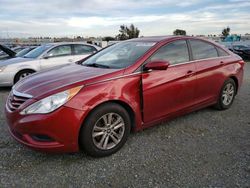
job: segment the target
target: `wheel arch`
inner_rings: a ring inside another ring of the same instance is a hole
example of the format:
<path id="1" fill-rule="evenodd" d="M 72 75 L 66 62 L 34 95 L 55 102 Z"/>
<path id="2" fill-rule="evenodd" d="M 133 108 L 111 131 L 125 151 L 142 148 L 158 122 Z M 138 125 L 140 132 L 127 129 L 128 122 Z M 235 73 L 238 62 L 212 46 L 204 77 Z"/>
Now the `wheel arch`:
<path id="1" fill-rule="evenodd" d="M 236 95 L 238 93 L 239 83 L 238 82 L 238 78 L 235 76 L 233 75 L 229 77 L 229 78 L 233 79 L 236 85 Z"/>
<path id="2" fill-rule="evenodd" d="M 81 130 L 84 125 L 84 123 L 86 120 L 95 109 L 100 107 L 101 106 L 105 104 L 112 103 L 118 104 L 119 105 L 123 107 L 128 113 L 130 118 L 131 126 L 131 130 L 134 130 L 136 126 L 135 112 L 134 111 L 131 106 L 127 103 L 121 100 L 110 100 L 102 102 L 101 103 L 97 105 L 88 112 L 88 113 L 81 123 L 81 126 L 78 132 L 78 144 L 79 142 Z"/>
<path id="3" fill-rule="evenodd" d="M 83 126 L 84 122 L 91 113 L 97 108 L 105 104 L 109 103 L 113 103 L 117 104 L 121 106 L 128 112 L 130 117 L 131 117 L 131 125 L 132 127 L 130 128 L 134 129 L 136 125 L 135 118 L 135 113 L 131 106 L 127 103 L 121 100 L 120 100 L 116 99 L 118 100 L 112 100 L 104 101 L 98 104 L 91 109 L 88 113 L 84 119 L 81 124 L 81 128 Z"/>
<path id="4" fill-rule="evenodd" d="M 22 68 L 24 69 L 20 69 L 15 75 L 13 81 L 14 84 L 17 78 L 17 75 L 21 73 L 21 72 L 28 71 L 32 71 L 33 73 L 37 72 L 37 71 L 31 68 Z"/>
<path id="5" fill-rule="evenodd" d="M 135 129 L 136 125 L 135 113 L 132 108 L 129 104 L 121 100 L 107 100 L 109 101 L 105 101 L 97 105 L 89 111 L 85 118 L 84 119 L 81 123 L 80 130 L 79 128 L 78 135 L 78 146 L 80 142 L 79 142 L 81 130 L 84 125 L 84 123 L 86 120 L 95 109 L 105 104 L 112 103 L 113 103 L 117 104 L 121 106 L 128 112 L 130 117 L 131 117 L 130 122 L 131 120 L 131 131 L 133 131 Z"/>

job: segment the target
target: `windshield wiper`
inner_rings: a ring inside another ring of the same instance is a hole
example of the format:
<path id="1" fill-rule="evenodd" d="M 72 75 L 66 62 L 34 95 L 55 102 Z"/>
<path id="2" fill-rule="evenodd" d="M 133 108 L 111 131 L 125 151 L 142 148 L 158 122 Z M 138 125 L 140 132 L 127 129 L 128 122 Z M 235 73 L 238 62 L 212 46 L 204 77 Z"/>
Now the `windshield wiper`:
<path id="1" fill-rule="evenodd" d="M 85 66 L 92 67 L 105 68 L 111 68 L 109 66 L 95 63 L 91 63 L 93 64 L 82 64 Z"/>

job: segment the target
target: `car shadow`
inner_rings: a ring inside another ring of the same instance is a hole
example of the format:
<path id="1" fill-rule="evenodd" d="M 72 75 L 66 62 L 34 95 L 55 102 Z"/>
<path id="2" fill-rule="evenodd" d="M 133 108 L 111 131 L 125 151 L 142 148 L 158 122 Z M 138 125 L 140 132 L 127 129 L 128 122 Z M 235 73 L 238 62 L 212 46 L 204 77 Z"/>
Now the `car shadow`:
<path id="1" fill-rule="evenodd" d="M 0 87 L 0 92 L 3 91 L 10 91 L 11 89 L 11 87 Z"/>

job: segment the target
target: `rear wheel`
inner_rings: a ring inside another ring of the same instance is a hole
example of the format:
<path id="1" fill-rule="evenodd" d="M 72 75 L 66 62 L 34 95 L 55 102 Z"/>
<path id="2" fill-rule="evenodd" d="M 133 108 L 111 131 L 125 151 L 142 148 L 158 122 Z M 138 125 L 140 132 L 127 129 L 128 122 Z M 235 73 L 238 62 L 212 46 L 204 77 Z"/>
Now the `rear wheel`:
<path id="1" fill-rule="evenodd" d="M 21 80 L 26 77 L 34 73 L 36 71 L 30 70 L 23 70 L 19 72 L 18 72 L 15 77 L 14 79 L 14 83 L 16 83 L 20 80 Z"/>
<path id="2" fill-rule="evenodd" d="M 88 154 L 95 157 L 101 157 L 110 155 L 114 153 L 120 149 L 125 143 L 128 137 L 131 128 L 131 124 L 128 112 L 121 106 L 117 104 L 113 103 L 108 103 L 101 106 L 96 109 L 89 115 L 84 124 L 81 130 L 79 139 L 80 145 L 84 150 Z"/>
<path id="3" fill-rule="evenodd" d="M 221 89 L 219 98 L 215 107 L 220 110 L 224 110 L 230 108 L 233 102 L 237 91 L 236 89 L 236 85 L 234 80 L 230 78 L 231 79 L 226 80 L 226 81 L 223 85 L 222 89 Z"/>

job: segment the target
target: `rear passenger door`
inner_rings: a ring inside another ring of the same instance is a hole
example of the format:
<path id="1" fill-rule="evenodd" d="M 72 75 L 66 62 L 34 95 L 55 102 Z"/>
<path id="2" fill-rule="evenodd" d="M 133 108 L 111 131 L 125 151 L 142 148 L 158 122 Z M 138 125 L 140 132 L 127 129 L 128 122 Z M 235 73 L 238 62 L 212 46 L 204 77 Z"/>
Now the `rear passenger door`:
<path id="1" fill-rule="evenodd" d="M 42 69 L 47 69 L 58 66 L 62 66 L 73 63 L 74 62 L 72 54 L 72 47 L 69 43 L 68 45 L 63 45 L 57 46 L 48 51 L 45 55 L 40 61 L 41 70 Z"/>
<path id="2" fill-rule="evenodd" d="M 94 47 L 89 45 L 79 44 L 74 44 L 73 47 L 74 60 L 75 62 L 80 60 L 96 52 L 98 50 Z"/>
<path id="3" fill-rule="evenodd" d="M 219 53 L 223 54 L 223 50 L 217 47 L 211 43 L 207 42 L 197 39 L 191 39 L 193 40 L 188 40 L 191 48 L 192 54 L 192 59 L 193 59 L 196 71 L 197 85 L 195 95 L 195 99 L 196 103 L 211 102 L 215 100 L 218 94 L 219 90 L 221 86 L 221 81 L 222 73 L 220 69 L 223 65 L 223 57 L 221 58 Z"/>

